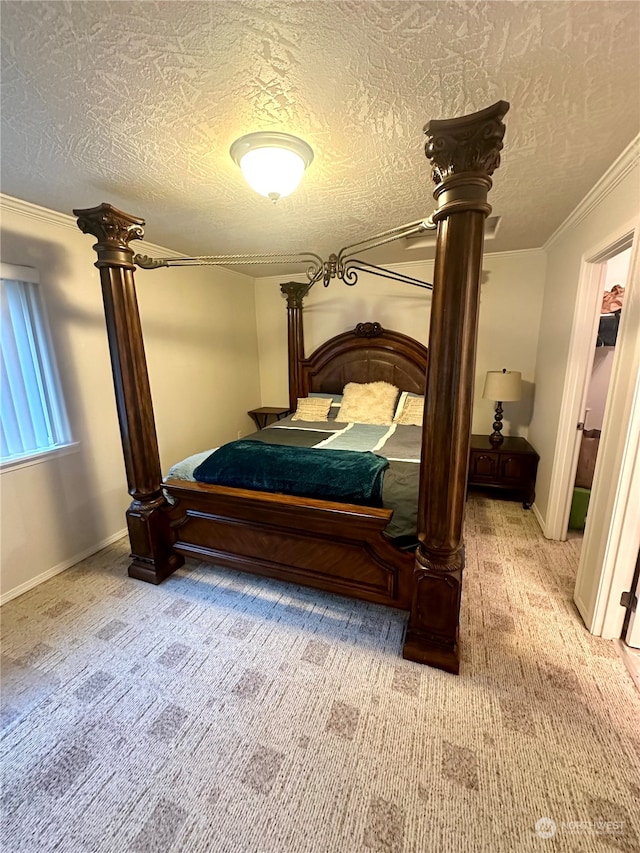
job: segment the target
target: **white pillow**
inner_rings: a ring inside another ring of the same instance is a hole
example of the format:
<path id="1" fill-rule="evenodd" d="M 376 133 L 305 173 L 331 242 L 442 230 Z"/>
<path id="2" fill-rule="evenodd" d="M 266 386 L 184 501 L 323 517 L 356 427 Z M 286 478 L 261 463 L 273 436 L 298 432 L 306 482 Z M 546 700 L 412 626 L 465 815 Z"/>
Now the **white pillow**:
<path id="1" fill-rule="evenodd" d="M 343 390 L 342 404 L 337 416 L 337 421 L 350 423 L 391 424 L 399 391 L 397 387 L 384 381 L 368 383 L 348 383 Z"/>
<path id="2" fill-rule="evenodd" d="M 331 397 L 308 397 L 298 399 L 296 411 L 290 420 L 295 421 L 306 421 L 310 422 L 319 421 L 328 421 L 328 414 L 332 401 Z"/>

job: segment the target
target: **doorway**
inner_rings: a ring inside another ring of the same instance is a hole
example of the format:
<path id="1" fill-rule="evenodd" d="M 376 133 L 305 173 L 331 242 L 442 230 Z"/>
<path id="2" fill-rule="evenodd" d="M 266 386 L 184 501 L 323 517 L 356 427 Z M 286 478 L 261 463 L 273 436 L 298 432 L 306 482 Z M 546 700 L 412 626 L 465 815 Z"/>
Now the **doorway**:
<path id="1" fill-rule="evenodd" d="M 610 387 L 617 340 L 622 312 L 624 307 L 624 297 L 630 264 L 632 247 L 630 246 L 603 262 L 601 272 L 602 284 L 601 297 L 595 311 L 599 314 L 597 334 L 593 351 L 590 375 L 587 386 L 584 413 L 578 427 L 581 432 L 573 492 L 568 521 L 568 537 L 580 538 L 585 528 L 599 446 L 603 427 L 605 410 Z"/>

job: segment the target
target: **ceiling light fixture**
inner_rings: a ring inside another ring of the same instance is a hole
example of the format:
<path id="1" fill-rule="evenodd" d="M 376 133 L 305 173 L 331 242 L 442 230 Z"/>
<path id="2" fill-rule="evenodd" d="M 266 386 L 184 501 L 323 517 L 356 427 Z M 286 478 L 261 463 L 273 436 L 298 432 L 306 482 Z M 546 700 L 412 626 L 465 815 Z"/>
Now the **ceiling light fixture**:
<path id="1" fill-rule="evenodd" d="M 230 152 L 231 157 L 241 169 L 248 184 L 257 192 L 275 202 L 280 198 L 289 195 L 298 187 L 305 170 L 313 160 L 313 151 L 307 143 L 297 137 L 282 132 L 262 131 L 245 135 L 238 139 L 231 145 Z"/>

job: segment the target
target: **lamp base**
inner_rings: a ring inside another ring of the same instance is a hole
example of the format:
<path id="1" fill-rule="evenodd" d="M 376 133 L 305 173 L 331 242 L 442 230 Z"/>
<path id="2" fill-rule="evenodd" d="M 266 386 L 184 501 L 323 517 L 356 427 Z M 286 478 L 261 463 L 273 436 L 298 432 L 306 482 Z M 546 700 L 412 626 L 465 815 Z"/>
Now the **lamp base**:
<path id="1" fill-rule="evenodd" d="M 490 435 L 489 440 L 490 444 L 494 447 L 500 446 L 503 442 L 504 438 L 500 432 L 495 431 Z"/>
<path id="2" fill-rule="evenodd" d="M 489 438 L 490 444 L 494 447 L 498 447 L 503 443 L 504 439 L 501 433 L 502 427 L 503 409 L 502 409 L 501 401 L 497 403 L 495 411 L 495 419 L 493 425 L 494 431 Z"/>

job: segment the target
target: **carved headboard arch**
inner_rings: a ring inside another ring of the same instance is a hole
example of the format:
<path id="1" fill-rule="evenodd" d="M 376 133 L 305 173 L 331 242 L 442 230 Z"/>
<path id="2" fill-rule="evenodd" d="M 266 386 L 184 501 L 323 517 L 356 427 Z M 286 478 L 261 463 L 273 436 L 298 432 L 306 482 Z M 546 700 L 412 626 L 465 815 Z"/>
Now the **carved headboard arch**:
<path id="1" fill-rule="evenodd" d="M 297 397 L 305 397 L 311 392 L 340 393 L 348 382 L 386 381 L 397 386 L 401 390 L 421 394 L 425 393 L 428 358 L 428 348 L 403 333 L 384 329 L 379 323 L 359 323 L 355 329 L 335 336 L 323 344 L 307 358 L 298 360 L 297 376 L 298 380 Z"/>

